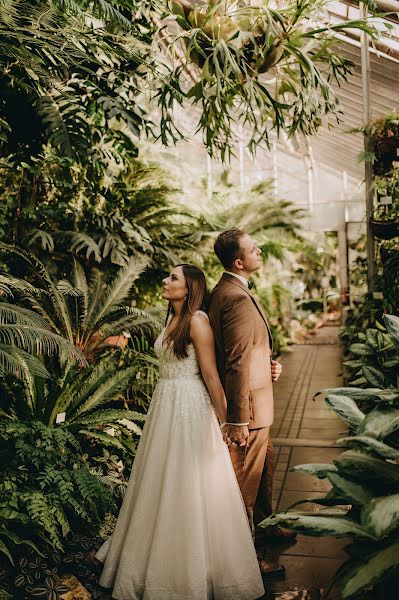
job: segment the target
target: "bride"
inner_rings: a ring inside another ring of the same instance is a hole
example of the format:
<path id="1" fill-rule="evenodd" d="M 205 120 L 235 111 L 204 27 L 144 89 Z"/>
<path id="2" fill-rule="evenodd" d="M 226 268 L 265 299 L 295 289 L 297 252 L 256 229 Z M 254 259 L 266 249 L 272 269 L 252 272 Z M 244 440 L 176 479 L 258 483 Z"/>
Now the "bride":
<path id="1" fill-rule="evenodd" d="M 160 374 L 138 448 L 128 486 L 113 535 L 101 547 L 95 557 L 105 562 L 100 581 L 101 586 L 113 588 L 112 597 L 121 600 L 254 600 L 265 594 L 243 502 L 227 448 L 223 440 L 218 421 L 225 422 L 226 400 L 217 372 L 213 335 L 206 314 L 200 310 L 206 297 L 206 284 L 203 272 L 195 266 L 183 264 L 175 267 L 163 283 L 163 298 L 169 301 L 167 324 L 154 344 L 160 363 Z"/>

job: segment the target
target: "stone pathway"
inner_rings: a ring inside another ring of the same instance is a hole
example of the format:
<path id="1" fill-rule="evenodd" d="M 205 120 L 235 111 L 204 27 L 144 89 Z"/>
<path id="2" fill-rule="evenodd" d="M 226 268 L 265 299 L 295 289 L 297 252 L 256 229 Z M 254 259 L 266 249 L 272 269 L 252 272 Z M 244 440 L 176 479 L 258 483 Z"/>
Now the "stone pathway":
<path id="1" fill-rule="evenodd" d="M 275 388 L 275 420 L 272 430 L 272 436 L 280 445 L 285 437 L 296 440 L 307 447 L 283 445 L 276 447 L 276 467 L 273 494 L 273 501 L 276 509 L 285 509 L 300 499 L 309 499 L 309 503 L 301 505 L 300 510 L 321 510 L 311 500 L 324 494 L 330 487 L 328 482 L 319 480 L 309 475 L 289 472 L 290 466 L 314 462 L 331 462 L 342 450 L 332 447 L 319 447 L 332 445 L 339 436 L 345 433 L 345 427 L 319 396 L 313 401 L 314 394 L 322 388 L 342 386 L 341 373 L 341 356 L 338 338 L 338 326 L 330 325 L 322 328 L 305 344 L 297 345 L 282 356 L 283 374 Z M 286 566 L 286 577 L 279 580 L 264 580 L 267 593 L 263 600 L 317 600 L 322 597 L 320 590 L 326 587 L 337 569 L 346 557 L 343 548 L 347 542 L 330 537 L 317 538 L 298 535 L 296 543 L 289 545 L 274 544 L 266 548 L 259 548 L 267 558 L 279 561 Z M 337 591 L 330 600 L 336 600 L 340 597 Z"/>

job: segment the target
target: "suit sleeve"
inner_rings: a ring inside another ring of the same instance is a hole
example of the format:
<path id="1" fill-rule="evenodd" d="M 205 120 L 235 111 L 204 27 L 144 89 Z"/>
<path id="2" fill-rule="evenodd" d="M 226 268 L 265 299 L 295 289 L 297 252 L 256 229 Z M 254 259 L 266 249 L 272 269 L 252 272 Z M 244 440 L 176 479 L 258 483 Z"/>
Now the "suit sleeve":
<path id="1" fill-rule="evenodd" d="M 223 331 L 226 361 L 225 378 L 225 390 L 227 402 L 227 416 L 226 421 L 230 423 L 246 423 L 250 421 L 249 391 L 250 365 L 251 353 L 253 347 L 254 331 L 254 324 L 249 314 L 249 305 L 250 299 L 243 295 L 235 297 L 233 302 L 225 307 L 223 314 Z"/>

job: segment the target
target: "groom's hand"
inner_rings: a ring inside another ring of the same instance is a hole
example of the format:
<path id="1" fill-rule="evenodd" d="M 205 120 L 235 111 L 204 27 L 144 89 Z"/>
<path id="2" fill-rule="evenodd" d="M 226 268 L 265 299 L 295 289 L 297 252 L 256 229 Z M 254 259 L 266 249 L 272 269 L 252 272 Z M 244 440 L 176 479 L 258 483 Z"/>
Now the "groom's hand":
<path id="1" fill-rule="evenodd" d="M 226 424 L 223 429 L 223 437 L 228 446 L 232 445 L 237 446 L 247 446 L 249 439 L 249 430 L 247 425 L 238 426 L 234 425 Z"/>
<path id="2" fill-rule="evenodd" d="M 280 376 L 282 371 L 282 366 L 278 361 L 272 360 L 271 362 L 271 366 L 272 382 L 276 382 Z"/>

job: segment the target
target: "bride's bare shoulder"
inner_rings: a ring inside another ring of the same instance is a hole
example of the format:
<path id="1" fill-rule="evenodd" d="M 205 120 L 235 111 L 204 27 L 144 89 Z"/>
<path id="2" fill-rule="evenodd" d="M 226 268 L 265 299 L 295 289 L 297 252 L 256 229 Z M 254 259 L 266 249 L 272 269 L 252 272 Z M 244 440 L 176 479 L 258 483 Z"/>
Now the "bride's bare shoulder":
<path id="1" fill-rule="evenodd" d="M 199 310 L 194 313 L 191 318 L 190 323 L 190 337 L 194 342 L 198 339 L 208 335 L 211 330 L 211 328 L 208 316 L 204 311 Z"/>

